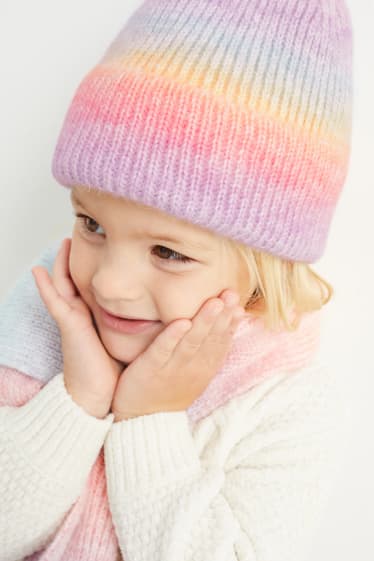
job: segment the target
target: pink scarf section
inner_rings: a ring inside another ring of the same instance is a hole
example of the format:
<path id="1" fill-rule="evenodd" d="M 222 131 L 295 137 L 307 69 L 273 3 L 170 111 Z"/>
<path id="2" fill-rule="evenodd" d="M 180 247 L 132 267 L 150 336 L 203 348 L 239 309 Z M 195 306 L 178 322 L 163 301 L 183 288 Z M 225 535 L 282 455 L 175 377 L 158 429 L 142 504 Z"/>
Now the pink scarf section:
<path id="1" fill-rule="evenodd" d="M 265 330 L 261 319 L 251 317 L 239 325 L 233 339 L 231 348 L 222 367 L 206 389 L 186 411 L 192 425 L 232 398 L 242 394 L 269 376 L 281 371 L 295 372 L 310 362 L 320 345 L 321 310 L 304 315 L 298 329 L 294 332 Z M 103 446 L 92 468 L 82 494 L 65 516 L 58 530 L 43 549 L 24 558 L 24 561 L 103 561 L 117 561 L 121 558 L 108 501 L 106 483 L 104 449 Z M 44 386 L 41 382 L 25 374 L 13 369 L 2 367 L 0 379 L 0 407 L 5 405 L 19 407 L 31 399 Z"/>

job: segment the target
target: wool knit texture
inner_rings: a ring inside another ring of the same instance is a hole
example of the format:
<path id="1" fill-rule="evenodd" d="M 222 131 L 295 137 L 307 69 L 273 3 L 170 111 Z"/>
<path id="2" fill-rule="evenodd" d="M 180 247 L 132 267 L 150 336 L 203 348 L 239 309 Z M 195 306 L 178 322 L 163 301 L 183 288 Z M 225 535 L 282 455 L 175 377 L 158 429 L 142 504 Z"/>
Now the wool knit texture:
<path id="1" fill-rule="evenodd" d="M 339 465 L 345 426 L 338 376 L 319 356 L 321 312 L 305 314 L 298 330 L 291 332 L 269 332 L 259 318 L 252 317 L 239 325 L 225 362 L 205 390 L 186 411 L 156 413 L 114 423 L 112 413 L 102 420 L 92 417 L 73 401 L 64 384 L 60 334 L 41 298 L 28 267 L 0 305 L 0 561 L 115 561 L 122 557 L 124 561 L 277 561 L 300 561 L 315 533 L 325 509 Z M 51 270 L 60 244 L 59 240 L 34 262 Z"/>
<path id="2" fill-rule="evenodd" d="M 74 95 L 63 124 L 53 157 L 52 174 L 65 188 L 80 184 L 134 200 L 214 231 L 252 247 L 287 259 L 312 263 L 319 259 L 324 252 L 333 215 L 347 175 L 350 153 L 352 116 L 352 25 L 346 2 L 339 0 L 147 0 L 139 7 L 121 28 L 98 63 L 85 75 Z"/>

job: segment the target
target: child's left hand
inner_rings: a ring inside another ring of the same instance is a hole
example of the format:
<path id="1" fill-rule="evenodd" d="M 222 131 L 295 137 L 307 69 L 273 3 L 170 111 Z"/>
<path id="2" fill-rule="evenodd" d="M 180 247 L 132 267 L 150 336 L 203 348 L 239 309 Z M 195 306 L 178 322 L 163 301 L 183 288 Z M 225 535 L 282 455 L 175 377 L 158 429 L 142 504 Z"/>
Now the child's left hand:
<path id="1" fill-rule="evenodd" d="M 178 319 L 168 325 L 139 357 L 127 366 L 120 376 L 113 397 L 111 409 L 115 422 L 152 413 L 185 410 L 196 400 L 209 384 L 225 360 L 233 336 L 239 323 L 246 314 L 243 308 L 237 305 L 239 301 L 238 293 L 226 289 L 220 297 L 210 299 L 204 303 L 192 320 L 186 319 Z M 220 311 L 217 316 L 209 313 L 212 304 L 220 305 Z M 236 298 L 232 304 L 226 303 L 227 297 L 234 294 Z"/>

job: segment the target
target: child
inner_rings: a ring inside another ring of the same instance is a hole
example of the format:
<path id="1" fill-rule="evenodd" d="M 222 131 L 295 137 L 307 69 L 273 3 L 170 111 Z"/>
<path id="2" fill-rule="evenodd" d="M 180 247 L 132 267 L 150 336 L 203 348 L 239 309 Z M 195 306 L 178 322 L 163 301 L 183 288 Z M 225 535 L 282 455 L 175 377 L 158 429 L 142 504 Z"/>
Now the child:
<path id="1" fill-rule="evenodd" d="M 77 219 L 72 236 L 50 245 L 17 282 L 0 309 L 0 491 L 2 499 L 0 527 L 0 561 L 116 561 L 287 561 L 304 559 L 328 499 L 341 452 L 343 405 L 336 373 L 322 361 L 319 353 L 321 309 L 331 298 L 332 288 L 309 267 L 323 254 L 334 209 L 346 178 L 350 150 L 352 89 L 351 68 L 352 35 L 350 17 L 344 1 L 155 1 L 147 0 L 131 17 L 98 63 L 80 84 L 65 119 L 53 159 L 53 177 L 69 190 Z"/>

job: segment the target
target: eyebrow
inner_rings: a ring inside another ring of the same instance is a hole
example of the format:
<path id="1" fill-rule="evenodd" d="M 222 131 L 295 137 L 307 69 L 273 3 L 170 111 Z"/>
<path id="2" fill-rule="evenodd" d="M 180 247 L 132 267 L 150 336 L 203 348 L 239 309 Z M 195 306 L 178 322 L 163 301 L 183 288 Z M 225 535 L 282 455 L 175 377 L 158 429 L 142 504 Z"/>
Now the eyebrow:
<path id="1" fill-rule="evenodd" d="M 145 235 L 152 239 L 156 240 L 160 240 L 187 247 L 191 247 L 191 249 L 197 249 L 212 252 L 213 248 L 197 242 L 188 241 L 188 242 L 176 239 L 171 237 L 167 235 L 156 235 L 146 231 Z M 71 201 L 80 206 L 89 213 L 84 204 L 78 197 L 73 190 L 71 193 Z"/>

